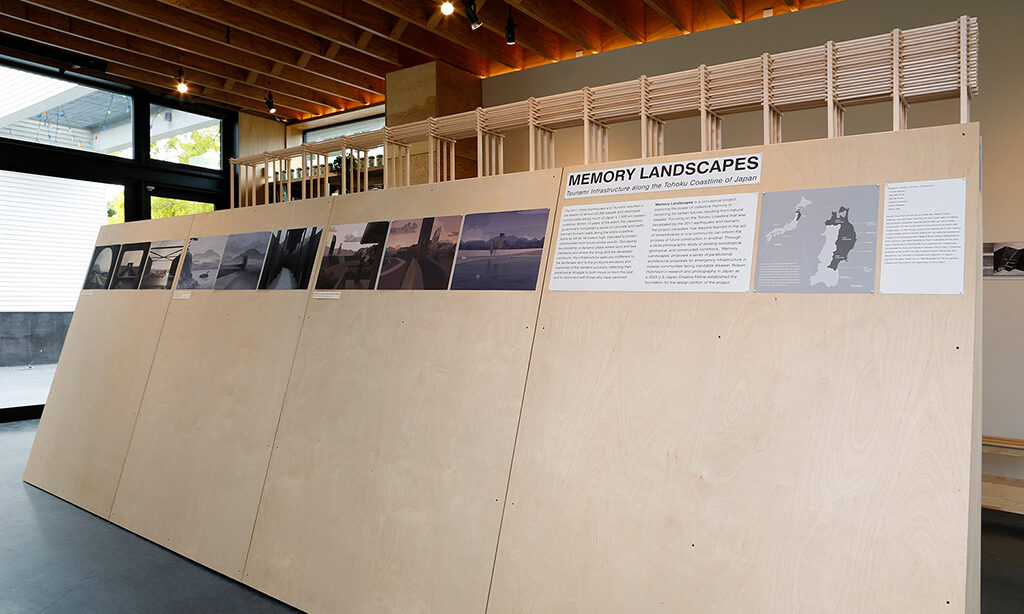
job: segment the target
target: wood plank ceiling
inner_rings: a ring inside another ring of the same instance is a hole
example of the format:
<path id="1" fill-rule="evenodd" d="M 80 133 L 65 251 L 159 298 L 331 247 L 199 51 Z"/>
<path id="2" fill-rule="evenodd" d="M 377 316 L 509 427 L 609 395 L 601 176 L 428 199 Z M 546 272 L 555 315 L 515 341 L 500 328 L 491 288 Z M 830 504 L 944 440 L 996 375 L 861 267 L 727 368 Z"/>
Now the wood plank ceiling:
<path id="1" fill-rule="evenodd" d="M 306 119 L 383 101 L 386 73 L 438 59 L 482 77 L 751 20 L 793 11 L 839 0 L 475 0 L 475 8 L 483 27 L 471 30 L 463 0 L 455 0 L 455 14 L 442 16 L 439 0 L 0 0 L 0 30 L 6 35 L 0 53 L 25 56 L 25 50 L 38 44 L 105 62 L 104 78 L 157 91 L 173 91 L 180 70 L 191 87 L 185 96 L 224 107 L 266 115 L 265 97 L 272 91 L 280 117 L 291 120 Z M 505 25 L 510 14 L 515 22 L 516 45 L 505 44 Z M 78 70 L 96 75 L 87 62 Z"/>

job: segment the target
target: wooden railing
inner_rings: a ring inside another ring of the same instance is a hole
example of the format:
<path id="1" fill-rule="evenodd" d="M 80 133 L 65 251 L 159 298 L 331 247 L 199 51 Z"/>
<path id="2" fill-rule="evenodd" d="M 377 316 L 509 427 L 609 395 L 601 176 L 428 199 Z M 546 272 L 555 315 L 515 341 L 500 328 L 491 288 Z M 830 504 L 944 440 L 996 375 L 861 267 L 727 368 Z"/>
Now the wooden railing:
<path id="1" fill-rule="evenodd" d="M 583 125 L 585 164 L 608 161 L 608 125 L 639 120 L 639 156 L 643 158 L 665 155 L 664 122 L 677 118 L 700 117 L 702 151 L 721 149 L 723 120 L 731 114 L 761 110 L 765 145 L 782 141 L 783 113 L 792 110 L 826 107 L 828 138 L 843 136 L 845 108 L 853 105 L 891 101 L 893 130 L 906 129 L 910 103 L 943 99 L 959 99 L 959 122 L 970 121 L 970 99 L 978 92 L 978 19 L 964 16 L 956 21 L 852 40 L 710 66 L 558 94 L 421 121 L 232 160 L 231 203 L 240 206 L 300 199 L 329 194 L 329 154 L 340 152 L 336 174 L 341 193 L 369 190 L 369 150 L 383 147 L 383 188 L 410 185 L 410 148 L 425 141 L 429 157 L 428 183 L 455 179 L 455 142 L 476 138 L 478 177 L 504 173 L 504 138 L 509 131 L 529 130 L 529 170 L 556 167 L 554 131 Z M 296 163 L 303 181 L 295 190 L 272 185 L 283 176 L 291 183 Z"/>
<path id="2" fill-rule="evenodd" d="M 988 508 L 1024 514 L 1024 480 L 994 475 L 984 474 L 982 480 L 982 506 Z M 1015 457 L 1024 457 L 1024 440 L 1004 437 L 984 436 L 982 440 L 982 448 L 984 453 Z"/>

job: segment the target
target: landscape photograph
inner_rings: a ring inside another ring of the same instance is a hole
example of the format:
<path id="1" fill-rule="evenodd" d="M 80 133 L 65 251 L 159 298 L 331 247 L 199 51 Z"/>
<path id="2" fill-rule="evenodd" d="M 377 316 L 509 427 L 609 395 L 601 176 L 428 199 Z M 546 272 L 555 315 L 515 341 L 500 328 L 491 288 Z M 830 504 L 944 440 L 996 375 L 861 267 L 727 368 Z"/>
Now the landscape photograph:
<path id="1" fill-rule="evenodd" d="M 104 246 L 96 246 L 88 270 L 83 289 L 105 289 L 108 287 L 113 266 L 119 252 L 120 245 L 106 245 Z"/>
<path id="2" fill-rule="evenodd" d="M 176 288 L 184 290 L 199 289 L 213 289 L 228 235 L 213 235 L 215 236 L 194 237 L 189 240 Z"/>
<path id="3" fill-rule="evenodd" d="M 122 247 L 110 284 L 110 289 L 138 289 L 147 252 L 150 244 L 146 242 L 126 244 Z"/>
<path id="4" fill-rule="evenodd" d="M 147 289 L 172 289 L 175 275 L 179 266 L 184 249 L 184 242 L 180 240 L 171 240 L 153 242 L 150 247 L 143 273 L 140 288 Z"/>
<path id="5" fill-rule="evenodd" d="M 271 235 L 265 261 L 258 285 L 259 289 L 304 289 L 308 288 L 322 232 L 322 227 L 314 227 L 279 230 Z"/>
<path id="6" fill-rule="evenodd" d="M 239 290 L 246 289 L 257 289 L 263 264 L 267 253 L 271 231 L 257 232 L 228 235 L 214 288 L 219 289 Z"/>
<path id="7" fill-rule="evenodd" d="M 373 289 L 377 278 L 389 225 L 388 221 L 346 224 L 330 226 L 315 289 L 322 290 L 347 289 Z"/>
<path id="8" fill-rule="evenodd" d="M 451 216 L 400 220 L 392 221 L 385 248 L 384 259 L 377 285 L 377 289 L 447 289 L 451 275 L 457 241 L 463 216 Z"/>
<path id="9" fill-rule="evenodd" d="M 466 216 L 451 285 L 451 289 L 474 290 L 535 290 L 545 241 L 549 212 L 547 208 L 541 209 L 472 214 Z"/>

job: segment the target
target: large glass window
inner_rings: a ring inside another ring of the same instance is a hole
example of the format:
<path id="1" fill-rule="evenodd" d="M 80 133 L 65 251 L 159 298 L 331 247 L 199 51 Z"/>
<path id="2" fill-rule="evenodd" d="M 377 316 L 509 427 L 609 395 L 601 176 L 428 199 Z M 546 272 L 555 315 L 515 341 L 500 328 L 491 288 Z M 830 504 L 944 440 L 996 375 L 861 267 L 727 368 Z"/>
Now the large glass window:
<path id="1" fill-rule="evenodd" d="M 0 66 L 0 137 L 127 158 L 132 158 L 132 99 L 126 95 L 11 68 Z"/>
<path id="2" fill-rule="evenodd" d="M 151 209 L 151 219 L 163 218 L 198 213 L 212 212 L 215 208 L 214 204 L 197 201 L 170 198 L 155 196 L 150 197 Z"/>
<path id="3" fill-rule="evenodd" d="M 150 157 L 153 159 L 211 169 L 221 169 L 222 126 L 220 120 L 216 118 L 153 104 L 150 108 Z"/>
<path id="4" fill-rule="evenodd" d="M 342 136 L 346 136 L 379 129 L 385 127 L 385 116 L 383 114 L 319 128 L 310 129 L 303 132 L 303 143 L 312 143 Z"/>
<path id="5" fill-rule="evenodd" d="M 124 186 L 60 178 L 0 170 L 0 311 L 27 312 L 51 312 L 72 311 L 82 286 L 100 226 L 123 218 Z M 111 208 L 117 209 L 117 202 L 121 208 L 119 215 L 111 216 Z"/>

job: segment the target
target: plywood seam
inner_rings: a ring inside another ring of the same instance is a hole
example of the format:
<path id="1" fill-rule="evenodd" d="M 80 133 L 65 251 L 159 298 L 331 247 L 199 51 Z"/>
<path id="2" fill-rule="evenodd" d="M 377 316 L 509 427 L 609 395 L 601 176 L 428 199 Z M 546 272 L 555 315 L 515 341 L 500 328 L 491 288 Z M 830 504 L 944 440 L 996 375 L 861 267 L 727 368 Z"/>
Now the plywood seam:
<path id="1" fill-rule="evenodd" d="M 171 289 L 164 309 L 164 313 L 157 339 L 147 372 L 146 381 L 142 390 L 142 394 L 139 398 L 139 405 L 135 412 L 135 416 L 122 463 L 115 486 L 113 496 L 107 509 L 104 518 L 109 521 L 113 511 L 121 481 L 130 451 L 136 428 L 149 384 L 156 358 L 160 342 L 163 336 L 163 331 L 169 312 L 174 290 Z M 187 247 L 188 242 L 192 236 L 192 230 L 195 220 L 195 214 L 191 214 L 188 230 L 185 236 L 183 245 Z M 177 275 L 181 273 L 179 269 L 175 274 L 175 285 Z"/>
<path id="2" fill-rule="evenodd" d="M 302 313 L 302 319 L 295 340 L 295 344 L 284 391 L 281 400 L 281 405 L 273 438 L 271 440 L 271 447 L 263 482 L 257 502 L 245 558 L 242 568 L 239 572 L 239 581 L 244 582 L 245 574 L 252 549 L 252 544 L 259 516 L 276 445 L 285 406 L 293 378 L 296 357 L 299 349 L 303 329 L 308 318 L 309 306 L 312 300 L 315 281 L 315 277 L 311 274 L 307 291 L 307 301 L 306 306 Z M 318 245 L 316 254 L 319 256 L 322 252 L 327 232 L 321 232 L 320 244 Z M 330 213 L 333 208 L 328 208 L 323 228 L 328 229 L 330 225 Z M 318 272 L 320 263 L 319 259 L 314 259 L 314 272 Z"/>
<path id="3" fill-rule="evenodd" d="M 538 273 L 538 281 L 540 288 L 537 304 L 533 335 L 528 356 L 519 411 L 510 460 L 503 505 L 497 533 L 491 572 L 489 580 L 484 613 L 488 611 L 499 549 L 503 524 L 508 503 L 511 479 L 515 461 L 515 454 L 529 382 L 534 349 L 536 345 L 541 310 L 546 288 L 547 271 L 550 262 L 553 257 L 554 243 L 554 233 L 556 225 L 556 217 L 565 179 L 565 168 L 560 168 L 559 188 L 554 197 L 554 204 L 549 215 L 548 228 L 546 247 L 549 257 L 544 259 L 541 269 Z"/>

